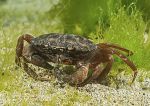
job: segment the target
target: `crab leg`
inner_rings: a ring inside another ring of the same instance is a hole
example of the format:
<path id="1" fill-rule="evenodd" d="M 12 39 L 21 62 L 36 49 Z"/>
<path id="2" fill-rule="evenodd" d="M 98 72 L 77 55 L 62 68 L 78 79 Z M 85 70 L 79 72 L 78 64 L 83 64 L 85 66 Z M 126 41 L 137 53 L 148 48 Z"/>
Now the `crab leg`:
<path id="1" fill-rule="evenodd" d="M 24 45 L 24 40 L 28 42 L 28 43 L 32 43 L 29 41 L 32 41 L 30 40 L 34 38 L 32 35 L 26 34 L 21 36 L 18 38 L 18 40 L 16 48 L 16 52 L 15 63 L 19 66 L 21 66 L 20 61 L 20 57 L 22 57 L 22 53 Z"/>
<path id="2" fill-rule="evenodd" d="M 40 76 L 35 73 L 35 71 L 34 71 L 29 67 L 28 67 L 27 63 L 31 63 L 35 65 L 46 69 L 51 70 L 53 69 L 53 66 L 52 66 L 41 57 L 40 56 L 36 54 L 37 55 L 31 55 L 30 58 L 31 56 L 30 60 L 28 59 L 24 56 L 22 56 L 24 61 L 23 65 L 24 69 L 28 75 L 35 79 L 36 80 L 46 81 L 50 79 L 40 77 Z"/>
<path id="3" fill-rule="evenodd" d="M 37 66 L 47 69 L 52 70 L 54 67 L 49 64 L 49 63 L 44 60 L 46 59 L 44 59 L 38 55 L 32 55 L 30 60 L 28 60 L 23 56 L 24 61 L 29 62 L 27 63 L 31 63 Z"/>
<path id="4" fill-rule="evenodd" d="M 26 73 L 31 77 L 36 80 L 45 81 L 50 81 L 50 79 L 48 78 L 43 78 L 36 73 L 35 74 L 35 70 L 34 72 L 29 66 L 28 68 L 28 64 L 24 62 L 23 65 L 23 67 Z"/>
<path id="5" fill-rule="evenodd" d="M 110 60 L 107 64 L 105 68 L 103 69 L 101 74 L 97 77 L 98 82 L 101 82 L 107 75 L 110 71 L 112 67 L 112 65 L 114 61 L 115 60 L 111 59 Z"/>
<path id="6" fill-rule="evenodd" d="M 128 53 L 128 57 L 129 56 L 133 55 L 133 52 L 127 49 L 114 44 L 104 43 L 99 43 L 101 44 L 97 44 L 101 47 L 106 47 L 104 48 L 108 47 L 106 48 L 110 47 L 113 48 L 118 49 L 127 53 Z"/>
<path id="7" fill-rule="evenodd" d="M 132 62 L 124 55 L 115 50 L 112 50 L 113 54 L 115 54 L 123 60 L 133 71 L 134 72 L 133 77 L 132 83 L 133 83 L 137 75 L 137 69 L 135 65 L 132 63 L 134 62 Z"/>

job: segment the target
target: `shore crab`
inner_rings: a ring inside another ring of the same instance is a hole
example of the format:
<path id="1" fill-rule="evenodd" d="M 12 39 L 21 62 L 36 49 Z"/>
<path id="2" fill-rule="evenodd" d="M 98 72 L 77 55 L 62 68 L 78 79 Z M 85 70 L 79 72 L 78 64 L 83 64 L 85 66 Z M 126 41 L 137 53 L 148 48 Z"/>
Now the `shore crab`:
<path id="1" fill-rule="evenodd" d="M 76 67 L 76 71 L 72 74 L 67 76 L 70 85 L 82 86 L 93 80 L 96 80 L 101 81 L 106 77 L 110 70 L 114 61 L 113 56 L 113 54 L 117 55 L 120 58 L 134 71 L 132 83 L 135 79 L 137 74 L 137 69 L 135 65 L 122 53 L 120 51 L 126 52 L 128 56 L 133 54 L 130 50 L 126 49 L 114 44 L 104 43 L 95 44 L 89 40 L 83 37 L 77 35 L 69 34 L 65 34 L 51 33 L 49 34 L 45 34 L 38 37 L 33 37 L 32 35 L 26 34 L 23 35 L 18 38 L 18 40 L 16 48 L 16 56 L 15 61 L 18 66 L 24 65 L 23 66 L 24 70 L 32 77 L 37 80 L 46 80 L 48 79 L 40 78 L 28 65 L 28 63 L 50 70 L 54 68 L 53 66 L 49 64 L 49 62 L 67 65 L 73 65 Z M 24 46 L 24 41 L 27 41 L 29 44 L 29 46 Z M 90 70 L 92 70 L 92 74 L 88 76 L 89 69 Z M 104 64 L 105 62 L 106 66 L 104 68 L 99 64 Z M 21 63 L 21 58 L 23 59 L 23 63 Z"/>

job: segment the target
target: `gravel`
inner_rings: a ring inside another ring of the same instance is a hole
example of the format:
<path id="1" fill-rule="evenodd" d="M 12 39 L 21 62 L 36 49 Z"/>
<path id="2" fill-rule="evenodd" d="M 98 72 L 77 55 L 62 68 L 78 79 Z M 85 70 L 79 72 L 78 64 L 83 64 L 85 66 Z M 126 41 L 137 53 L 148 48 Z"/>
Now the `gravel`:
<path id="1" fill-rule="evenodd" d="M 94 83 L 88 84 L 83 87 L 75 88 L 77 87 L 72 87 L 66 84 L 62 89 L 59 84 L 55 85 L 57 81 L 54 77 L 51 82 L 45 82 L 35 81 L 31 78 L 29 78 L 25 75 L 24 74 L 20 76 L 11 84 L 7 87 L 12 87 L 15 89 L 14 90 L 10 92 L 5 90 L 1 91 L 0 94 L 0 106 L 7 105 L 17 105 L 40 106 L 47 105 L 58 106 L 62 105 L 67 106 L 65 105 L 84 106 L 135 106 L 150 106 L 150 78 L 148 77 L 145 78 L 141 80 L 141 74 L 143 77 L 143 72 L 141 72 L 135 82 L 130 86 L 129 86 L 128 81 L 131 78 L 127 76 L 123 76 L 122 73 L 115 77 L 118 82 L 113 82 L 107 85 L 98 84 Z"/>
<path id="2" fill-rule="evenodd" d="M 103 106 L 108 106 L 106 105 L 110 106 L 114 105 L 121 106 L 127 106 L 125 105 L 132 106 L 150 106 L 150 92 L 146 92 L 141 90 L 134 90 L 120 89 L 116 89 L 102 85 L 98 84 L 91 84 L 89 85 L 90 84 L 86 85 L 86 86 L 82 88 L 82 90 L 86 90 L 92 97 L 96 99 L 97 102 Z"/>

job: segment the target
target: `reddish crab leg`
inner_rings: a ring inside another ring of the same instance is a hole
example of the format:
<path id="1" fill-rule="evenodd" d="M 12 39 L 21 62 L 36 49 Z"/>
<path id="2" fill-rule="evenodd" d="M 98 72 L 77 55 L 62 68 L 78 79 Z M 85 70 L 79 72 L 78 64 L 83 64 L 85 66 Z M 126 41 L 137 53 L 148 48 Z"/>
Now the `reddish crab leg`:
<path id="1" fill-rule="evenodd" d="M 103 80 L 107 75 L 111 69 L 112 65 L 114 61 L 112 57 L 109 57 L 109 60 L 105 60 L 108 61 L 106 66 L 102 71 L 100 70 L 96 72 L 93 72 L 92 76 L 90 77 L 81 84 L 84 85 L 95 78 L 96 80 L 96 77 L 99 82 Z M 107 55 L 107 53 L 110 54 L 115 54 L 123 60 L 134 72 L 134 74 L 132 82 L 133 83 L 136 77 L 137 73 L 137 68 L 135 66 L 127 57 L 120 53 L 116 50 L 115 50 L 111 48 L 110 48 L 104 44 L 105 45 L 100 45 L 100 48 L 104 49 L 106 53 Z M 123 50 L 124 52 L 124 50 L 129 53 L 130 53 L 129 50 L 122 48 Z M 115 47 L 116 49 L 116 46 L 113 45 L 113 48 Z M 101 72 L 100 74 L 98 73 Z M 97 72 L 97 76 L 96 74 Z M 112 48 L 112 45 L 111 46 Z M 119 49 L 120 51 L 120 48 Z"/>
<path id="2" fill-rule="evenodd" d="M 100 82 L 105 78 L 106 78 L 107 75 L 110 71 L 112 67 L 112 65 L 114 61 L 115 60 L 111 59 L 110 60 L 107 64 L 105 68 L 103 69 L 101 74 L 97 77 L 98 82 Z"/>
<path id="3" fill-rule="evenodd" d="M 104 43 L 101 43 L 97 45 L 100 45 L 101 48 L 101 46 L 104 47 L 108 47 L 106 48 L 110 47 L 113 48 L 118 49 L 127 53 L 128 53 L 128 57 L 129 56 L 133 55 L 133 52 L 129 50 L 114 44 Z"/>
<path id="4" fill-rule="evenodd" d="M 107 54 L 115 54 L 119 57 L 132 69 L 134 73 L 132 83 L 133 83 L 137 75 L 137 69 L 136 66 L 133 64 L 134 63 L 130 61 L 126 56 L 114 49 L 111 48 L 115 48 L 126 52 L 128 53 L 128 55 L 134 54 L 133 53 L 126 49 L 120 47 L 112 44 L 102 43 L 103 44 L 98 44 L 100 48 L 105 50 L 109 53 Z"/>
<path id="5" fill-rule="evenodd" d="M 127 57 L 115 50 L 111 50 L 113 51 L 113 54 L 115 54 L 123 60 L 133 71 L 134 72 L 133 77 L 132 83 L 133 83 L 137 75 L 137 69 L 135 65 L 134 66 L 133 62 L 130 61 Z"/>

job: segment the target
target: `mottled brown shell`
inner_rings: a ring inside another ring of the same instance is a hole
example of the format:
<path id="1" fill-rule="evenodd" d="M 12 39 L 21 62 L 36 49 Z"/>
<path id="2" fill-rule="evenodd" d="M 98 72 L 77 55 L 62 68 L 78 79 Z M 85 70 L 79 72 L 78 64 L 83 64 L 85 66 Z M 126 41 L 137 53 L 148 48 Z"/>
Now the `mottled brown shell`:
<path id="1" fill-rule="evenodd" d="M 91 53 L 91 51 L 95 50 L 98 47 L 89 40 L 83 37 L 71 34 L 61 34 L 55 33 L 52 33 L 48 34 L 42 35 L 33 39 L 32 38 L 31 45 L 43 54 L 51 56 L 54 55 L 54 56 L 57 55 L 62 55 L 67 57 L 78 58 L 78 59 L 83 58 L 85 59 L 86 56 Z"/>

